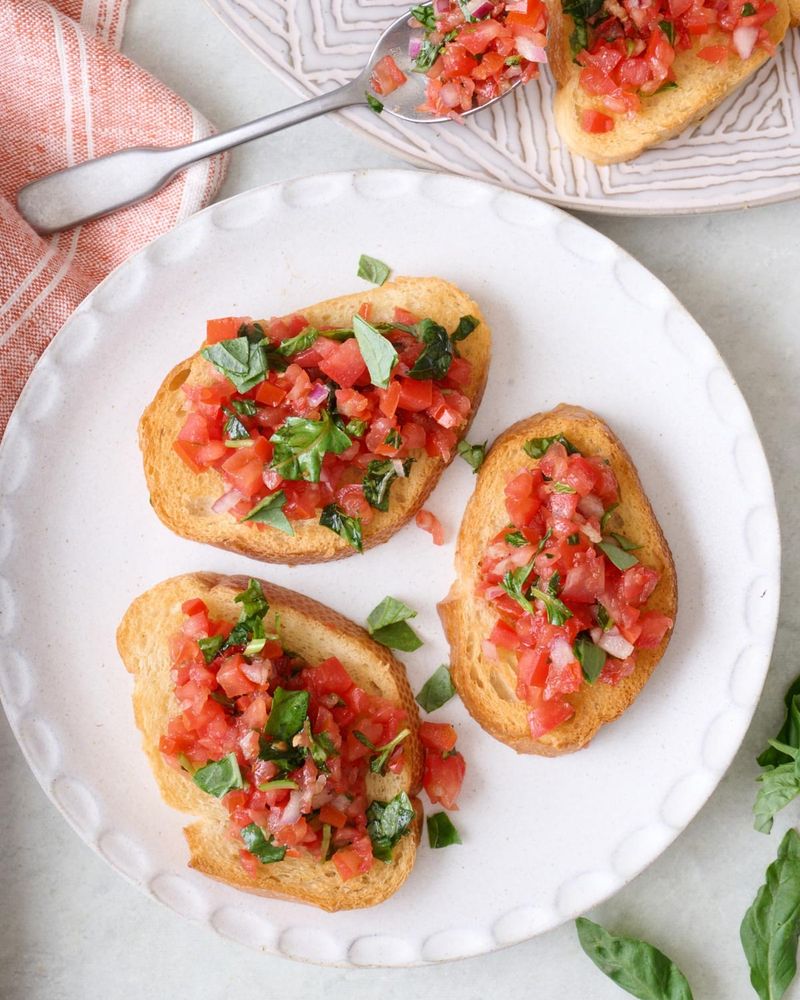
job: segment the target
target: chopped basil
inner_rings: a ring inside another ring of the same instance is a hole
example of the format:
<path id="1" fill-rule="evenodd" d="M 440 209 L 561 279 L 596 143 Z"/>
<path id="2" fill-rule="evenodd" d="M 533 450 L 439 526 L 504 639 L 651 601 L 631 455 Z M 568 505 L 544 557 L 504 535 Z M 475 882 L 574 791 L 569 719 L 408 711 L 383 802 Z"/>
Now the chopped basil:
<path id="1" fill-rule="evenodd" d="M 236 595 L 234 601 L 242 605 L 243 616 L 247 618 L 257 616 L 262 618 L 269 612 L 269 604 L 264 594 L 262 586 L 260 582 L 250 577 L 248 583 L 248 587 L 243 591 Z"/>
<path id="2" fill-rule="evenodd" d="M 598 604 L 596 609 L 595 616 L 599 626 L 605 631 L 607 631 L 614 626 L 614 622 L 606 609 L 602 604 Z"/>
<path id="3" fill-rule="evenodd" d="M 408 373 L 409 377 L 420 380 L 441 379 L 447 375 L 454 355 L 452 342 L 445 328 L 430 319 L 424 319 L 417 325 L 418 335 L 425 346 L 423 350 Z"/>
<path id="4" fill-rule="evenodd" d="M 322 510 L 319 521 L 320 525 L 329 528 L 350 544 L 356 551 L 363 552 L 362 524 L 360 518 L 347 515 L 341 507 L 334 502 L 325 506 Z"/>
<path id="5" fill-rule="evenodd" d="M 521 64 L 521 56 L 517 55 L 513 55 L 515 56 L 510 56 L 505 59 L 505 65 L 511 66 L 515 66 Z"/>
<path id="6" fill-rule="evenodd" d="M 443 664 L 438 667 L 421 688 L 415 699 L 425 712 L 431 713 L 445 704 L 455 695 L 456 691 L 452 681 L 448 666 Z"/>
<path id="7" fill-rule="evenodd" d="M 608 523 L 614 511 L 619 507 L 619 503 L 614 502 L 609 508 L 605 510 L 600 520 L 600 529 L 602 533 L 605 533 L 607 528 Z"/>
<path id="8" fill-rule="evenodd" d="M 654 93 L 655 94 L 672 90 L 678 89 L 678 84 L 674 81 L 667 81 L 661 85 Z"/>
<path id="9" fill-rule="evenodd" d="M 436 31 L 436 18 L 434 10 L 430 4 L 412 7 L 410 11 L 410 15 L 417 20 L 422 27 L 428 32 Z"/>
<path id="10" fill-rule="evenodd" d="M 430 847 L 436 849 L 462 843 L 460 835 L 449 817 L 445 812 L 439 812 L 427 817 L 427 828 Z"/>
<path id="11" fill-rule="evenodd" d="M 321 862 L 327 861 L 329 856 L 332 836 L 332 828 L 330 824 L 323 824 L 322 827 L 323 835 L 320 850 L 320 858 Z"/>
<path id="12" fill-rule="evenodd" d="M 280 490 L 260 501 L 242 520 L 267 524 L 289 535 L 295 535 L 293 527 L 282 511 L 287 499 L 284 490 Z"/>
<path id="13" fill-rule="evenodd" d="M 741 16 L 745 17 L 748 16 L 752 16 L 756 13 L 756 9 L 752 3 L 745 3 L 742 8 Z"/>
<path id="14" fill-rule="evenodd" d="M 310 482 L 318 482 L 323 458 L 326 453 L 340 454 L 352 445 L 351 439 L 333 420 L 329 412 L 324 409 L 318 421 L 299 417 L 289 417 L 270 438 L 275 447 L 271 465 L 284 479 L 293 480 L 303 479 Z"/>
<path id="15" fill-rule="evenodd" d="M 394 462 L 388 458 L 384 460 L 373 460 L 369 462 L 362 483 L 365 498 L 373 508 L 386 512 L 389 508 L 390 490 L 393 483 L 398 477 Z M 409 474 L 413 459 L 407 459 L 401 464 L 406 478 Z"/>
<path id="16" fill-rule="evenodd" d="M 573 446 L 564 435 L 559 434 L 548 437 L 532 438 L 525 442 L 523 449 L 528 456 L 534 459 L 539 459 L 544 455 L 552 443 L 556 442 L 562 445 L 566 450 L 568 454 L 578 453 L 578 449 Z"/>
<path id="17" fill-rule="evenodd" d="M 284 776 L 302 767 L 306 757 L 306 751 L 304 747 L 280 746 L 262 736 L 260 742 L 259 759 L 273 762 L 278 769 L 279 774 Z"/>
<path id="18" fill-rule="evenodd" d="M 239 393 L 244 393 L 265 379 L 269 367 L 267 352 L 268 342 L 264 339 L 253 342 L 248 335 L 221 341 L 201 349 L 201 355 L 232 383 Z"/>
<path id="19" fill-rule="evenodd" d="M 390 272 L 390 268 L 383 262 L 368 255 L 362 254 L 359 259 L 357 272 L 357 276 L 379 286 L 383 285 L 389 276 Z"/>
<path id="20" fill-rule="evenodd" d="M 437 44 L 427 38 L 422 41 L 419 52 L 414 61 L 414 69 L 418 72 L 427 72 L 436 60 L 443 47 L 441 43 Z"/>
<path id="21" fill-rule="evenodd" d="M 258 785 L 258 791 L 295 790 L 299 787 L 295 781 L 288 779 L 275 779 Z"/>
<path id="22" fill-rule="evenodd" d="M 304 724 L 304 728 L 307 732 L 310 742 L 309 752 L 312 758 L 319 769 L 328 772 L 327 763 L 328 758 L 338 755 L 332 740 L 329 734 L 323 731 L 315 735 L 311 732 L 310 723 L 308 718 Z"/>
<path id="23" fill-rule="evenodd" d="M 504 538 L 505 542 L 515 547 L 522 547 L 528 543 L 528 539 L 519 531 L 516 531 L 505 534 Z"/>
<path id="24" fill-rule="evenodd" d="M 516 601 L 527 612 L 534 613 L 534 607 L 526 596 L 526 582 L 533 569 L 533 558 L 527 564 L 505 574 L 501 582 L 502 587 L 510 597 Z"/>
<path id="25" fill-rule="evenodd" d="M 210 664 L 217 656 L 225 640 L 222 635 L 216 635 L 205 638 L 198 639 L 198 645 L 204 657 L 206 664 Z"/>
<path id="26" fill-rule="evenodd" d="M 537 555 L 541 553 L 544 549 L 552 534 L 553 528 L 549 527 L 537 545 L 535 553 Z"/>
<path id="27" fill-rule="evenodd" d="M 390 755 L 397 746 L 410 735 L 410 729 L 403 729 L 400 733 L 387 743 L 381 746 L 376 746 L 359 730 L 352 731 L 356 739 L 375 753 L 370 762 L 370 771 L 379 774 L 383 774 Z"/>
<path id="28" fill-rule="evenodd" d="M 353 330 L 362 356 L 367 366 L 372 383 L 376 386 L 382 388 L 387 388 L 392 370 L 398 360 L 398 356 L 391 342 L 374 327 L 360 316 L 356 314 L 353 318 Z"/>
<path id="29" fill-rule="evenodd" d="M 381 102 L 369 92 L 365 92 L 365 97 L 367 105 L 376 113 L 379 114 L 383 111 L 384 107 L 383 103 Z"/>
<path id="30" fill-rule="evenodd" d="M 359 438 L 363 436 L 367 428 L 366 422 L 357 418 L 352 418 L 345 426 L 345 432 L 352 438 Z"/>
<path id="31" fill-rule="evenodd" d="M 575 545 L 579 544 L 580 540 L 579 533 L 575 533 L 571 534 L 567 537 L 567 541 L 569 545 Z"/>
<path id="32" fill-rule="evenodd" d="M 236 412 L 241 415 L 252 416 L 257 413 L 257 406 L 254 400 L 245 398 L 241 399 L 232 399 L 231 404 Z"/>
<path id="33" fill-rule="evenodd" d="M 240 618 L 221 647 L 221 652 L 228 648 L 241 645 L 245 656 L 253 656 L 262 650 L 266 642 L 266 636 L 263 620 L 269 610 L 269 605 L 259 581 L 250 578 L 247 589 L 233 599 L 243 605 Z"/>
<path id="34" fill-rule="evenodd" d="M 457 326 L 451 335 L 451 341 L 458 342 L 464 340 L 476 329 L 479 324 L 479 320 L 471 315 L 461 316 Z"/>
<path id="35" fill-rule="evenodd" d="M 210 693 L 210 698 L 228 708 L 233 708 L 235 703 L 233 699 L 224 694 L 224 692 L 220 690 L 215 690 Z"/>
<path id="36" fill-rule="evenodd" d="M 275 739 L 288 742 L 302 729 L 308 714 L 309 696 L 309 691 L 289 691 L 279 687 L 274 692 L 271 710 L 266 725 L 264 732 Z"/>
<path id="37" fill-rule="evenodd" d="M 576 55 L 588 46 L 588 27 L 587 22 L 602 9 L 604 0 L 566 0 L 562 0 L 562 8 L 564 13 L 572 17 L 574 25 L 574 30 L 570 37 L 571 52 Z"/>
<path id="38" fill-rule="evenodd" d="M 371 611 L 367 618 L 367 629 L 374 640 L 388 647 L 411 653 L 422 646 L 422 642 L 407 623 L 408 619 L 416 617 L 417 612 L 393 597 L 387 596 Z"/>
<path id="39" fill-rule="evenodd" d="M 753 808 L 754 816 L 754 828 L 759 832 L 770 834 L 772 828 L 774 816 L 800 794 L 800 763 L 797 758 L 800 751 L 774 741 L 769 741 L 772 747 L 783 753 L 794 753 L 794 758 L 790 762 L 766 769 L 758 778 L 760 785 Z"/>
<path id="40" fill-rule="evenodd" d="M 535 556 L 526 565 L 515 570 L 507 572 L 501 582 L 502 589 L 526 611 L 533 614 L 535 610 L 527 593 L 526 582 L 533 568 Z M 547 589 L 554 592 L 546 592 L 536 587 L 529 588 L 529 595 L 540 600 L 544 604 L 549 624 L 562 625 L 573 615 L 563 602 L 554 595 L 558 584 L 557 573 L 555 581 L 552 577 Z"/>
<path id="41" fill-rule="evenodd" d="M 374 856 L 385 862 L 391 861 L 393 848 L 410 828 L 415 818 L 415 810 L 406 793 L 401 792 L 388 802 L 373 801 L 367 810 L 367 831 L 371 839 Z"/>
<path id="42" fill-rule="evenodd" d="M 241 830 L 242 839 L 248 851 L 258 858 L 258 860 L 265 864 L 278 862 L 284 859 L 287 847 L 276 845 L 271 838 L 266 838 L 261 828 L 256 823 L 252 823 Z"/>
<path id="43" fill-rule="evenodd" d="M 250 440 L 250 434 L 247 428 L 235 412 L 223 406 L 223 412 L 228 415 L 223 427 L 225 435 L 232 440 L 246 440 L 249 444 Z"/>
<path id="44" fill-rule="evenodd" d="M 559 599 L 553 595 L 544 592 L 534 587 L 531 591 L 532 596 L 542 601 L 545 607 L 548 623 L 554 625 L 563 625 L 569 619 L 573 617 L 572 613 L 566 605 Z"/>
<path id="45" fill-rule="evenodd" d="M 619 546 L 611 542 L 603 540 L 597 546 L 609 559 L 617 568 L 624 571 L 637 564 L 640 561 L 634 556 Z"/>
<path id="46" fill-rule="evenodd" d="M 197 768 L 183 753 L 178 753 L 177 758 L 183 770 L 187 771 L 191 776 L 196 772 Z"/>
<path id="47" fill-rule="evenodd" d="M 611 532 L 610 536 L 618 546 L 627 552 L 634 551 L 640 549 L 641 545 L 632 541 L 620 534 L 615 532 Z"/>
<path id="48" fill-rule="evenodd" d="M 315 327 L 309 327 L 296 336 L 285 340 L 280 343 L 277 349 L 280 354 L 287 358 L 306 350 L 313 346 L 321 334 Z"/>
<path id="49" fill-rule="evenodd" d="M 659 26 L 669 41 L 670 45 L 674 46 L 675 38 L 675 27 L 672 22 L 665 20 L 659 21 Z"/>
<path id="50" fill-rule="evenodd" d="M 194 782 L 205 792 L 219 799 L 233 789 L 244 789 L 244 783 L 235 752 L 231 752 L 220 760 L 211 762 L 196 771 L 193 776 Z"/>
<path id="51" fill-rule="evenodd" d="M 563 482 L 556 482 L 551 484 L 551 489 L 554 493 L 561 494 L 573 494 L 577 491 L 568 484 Z"/>
<path id="52" fill-rule="evenodd" d="M 607 656 L 604 650 L 594 644 L 588 632 L 584 632 L 578 634 L 573 647 L 577 659 L 581 666 L 584 677 L 588 683 L 593 684 L 597 679 L 605 665 Z"/>
<path id="53" fill-rule="evenodd" d="M 403 440 L 397 429 L 393 428 L 386 436 L 384 440 L 384 444 L 393 448 L 398 449 L 402 447 Z"/>
<path id="54" fill-rule="evenodd" d="M 484 462 L 488 441 L 482 444 L 472 445 L 465 440 L 460 440 L 457 446 L 457 452 L 467 463 L 472 469 L 475 474 Z"/>

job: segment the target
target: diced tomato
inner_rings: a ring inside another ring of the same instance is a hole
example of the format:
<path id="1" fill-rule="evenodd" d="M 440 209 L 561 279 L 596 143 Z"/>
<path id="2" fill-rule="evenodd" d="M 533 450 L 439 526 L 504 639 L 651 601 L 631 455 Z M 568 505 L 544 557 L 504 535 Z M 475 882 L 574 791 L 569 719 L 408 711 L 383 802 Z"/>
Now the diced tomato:
<path id="1" fill-rule="evenodd" d="M 181 606 L 182 613 L 189 617 L 193 617 L 199 614 L 207 614 L 208 610 L 205 602 L 200 599 L 191 599 L 184 602 Z"/>
<path id="2" fill-rule="evenodd" d="M 639 607 L 646 603 L 653 592 L 660 578 L 660 574 L 655 569 L 637 563 L 622 573 L 620 595 L 622 600 L 635 607 Z"/>
<path id="3" fill-rule="evenodd" d="M 197 456 L 199 449 L 202 446 L 179 440 L 175 440 L 172 445 L 173 449 L 193 472 L 198 473 L 203 472 L 203 465 L 199 463 Z"/>
<path id="4" fill-rule="evenodd" d="M 373 90 L 380 95 L 385 96 L 390 94 L 405 83 L 407 79 L 406 75 L 402 72 L 391 55 L 385 55 L 377 62 L 373 68 L 371 79 L 371 85 Z"/>
<path id="5" fill-rule="evenodd" d="M 433 723 L 425 721 L 419 725 L 419 738 L 424 746 L 436 752 L 447 753 L 455 747 L 457 739 L 457 732 L 451 724 Z"/>
<path id="6" fill-rule="evenodd" d="M 246 677 L 242 670 L 244 658 L 239 652 L 225 658 L 222 662 L 217 672 L 217 681 L 227 696 L 233 698 L 256 691 L 259 687 Z"/>
<path id="7" fill-rule="evenodd" d="M 400 378 L 397 383 L 399 387 L 399 397 L 397 405 L 402 409 L 412 412 L 423 412 L 431 406 L 433 399 L 433 382 L 429 380 L 421 380 L 406 378 Z"/>
<path id="8" fill-rule="evenodd" d="M 370 871 L 373 863 L 373 856 L 369 837 L 358 837 L 351 846 L 341 848 L 335 852 L 331 858 L 342 880 L 346 881 L 361 874 L 365 874 Z"/>
<path id="9" fill-rule="evenodd" d="M 520 639 L 515 630 L 501 620 L 498 620 L 489 637 L 489 641 L 498 647 L 509 650 L 517 650 L 520 646 Z"/>
<path id="10" fill-rule="evenodd" d="M 213 344 L 223 340 L 236 338 L 241 325 L 249 321 L 248 319 L 240 317 L 227 317 L 225 318 L 211 319 L 207 320 L 206 327 L 206 340 L 208 344 Z"/>
<path id="11" fill-rule="evenodd" d="M 717 64 L 726 61 L 730 53 L 730 51 L 727 46 L 717 45 L 712 45 L 700 49 L 697 53 L 698 58 L 700 58 L 711 63 Z"/>
<path id="12" fill-rule="evenodd" d="M 187 416 L 183 426 L 178 436 L 178 440 L 184 442 L 198 444 L 206 444 L 209 440 L 209 432 L 208 421 L 202 416 L 195 412 L 190 412 Z"/>
<path id="13" fill-rule="evenodd" d="M 643 649 L 655 648 L 659 646 L 667 632 L 672 628 L 673 620 L 667 616 L 653 611 L 647 611 L 642 614 L 638 624 L 642 627 L 635 647 Z"/>
<path id="14" fill-rule="evenodd" d="M 304 673 L 304 680 L 309 690 L 319 696 L 330 693 L 334 693 L 338 695 L 343 695 L 350 691 L 354 685 L 352 679 L 339 660 L 335 657 L 331 657 Z"/>
<path id="15" fill-rule="evenodd" d="M 285 398 L 287 393 L 286 390 L 281 388 L 268 380 L 264 380 L 257 388 L 255 392 L 255 398 L 257 402 L 265 404 L 269 406 L 278 406 Z"/>
<path id="16" fill-rule="evenodd" d="M 517 697 L 524 701 L 528 701 L 532 688 L 542 688 L 546 685 L 549 668 L 549 657 L 546 649 L 523 649 L 520 653 L 517 665 Z"/>
<path id="17" fill-rule="evenodd" d="M 347 817 L 345 813 L 330 804 L 325 804 L 320 808 L 319 817 L 321 823 L 330 825 L 338 829 L 347 825 Z"/>
<path id="18" fill-rule="evenodd" d="M 584 603 L 593 603 L 599 599 L 605 588 L 605 560 L 593 548 L 583 552 L 578 552 L 574 557 L 572 566 L 568 571 L 561 592 L 562 599 Z"/>
<path id="19" fill-rule="evenodd" d="M 462 785 L 466 768 L 463 756 L 457 751 L 445 757 L 426 749 L 423 782 L 423 786 L 432 804 L 440 803 L 446 810 L 457 810 L 458 806 L 456 801 Z"/>
<path id="20" fill-rule="evenodd" d="M 336 347 L 338 348 L 320 363 L 320 370 L 343 388 L 351 388 L 365 373 L 367 369 L 356 339 L 351 337 Z"/>
<path id="21" fill-rule="evenodd" d="M 528 715 L 528 721 L 532 739 L 537 740 L 570 718 L 574 715 L 574 709 L 572 705 L 564 700 L 559 698 L 544 700 L 540 689 L 535 689 L 538 694 L 528 702 L 533 706 Z"/>
<path id="22" fill-rule="evenodd" d="M 444 529 L 437 517 L 429 511 L 423 509 L 418 512 L 415 519 L 416 525 L 431 534 L 434 544 L 438 546 L 443 545 L 445 540 L 444 533 Z"/>
<path id="23" fill-rule="evenodd" d="M 614 120 L 610 116 L 592 109 L 584 109 L 581 113 L 580 120 L 582 129 L 586 132 L 596 134 L 601 134 L 613 130 L 614 126 Z M 533 722 L 531 726 L 533 731 Z"/>
<path id="24" fill-rule="evenodd" d="M 223 464 L 221 468 L 228 482 L 245 497 L 251 497 L 264 487 L 262 475 L 264 464 L 263 459 L 259 458 L 254 448 L 250 447 L 235 449 L 231 456 Z"/>

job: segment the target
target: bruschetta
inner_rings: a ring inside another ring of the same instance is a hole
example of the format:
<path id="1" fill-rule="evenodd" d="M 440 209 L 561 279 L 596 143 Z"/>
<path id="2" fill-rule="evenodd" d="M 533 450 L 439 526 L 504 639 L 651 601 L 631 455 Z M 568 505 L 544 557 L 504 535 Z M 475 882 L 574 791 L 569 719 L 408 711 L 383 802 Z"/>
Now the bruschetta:
<path id="1" fill-rule="evenodd" d="M 259 322 L 242 316 L 208 321 L 205 347 L 175 367 L 167 376 L 140 420 L 139 437 L 152 506 L 164 524 L 180 535 L 269 562 L 298 563 L 337 559 L 386 541 L 421 508 L 462 439 L 483 393 L 489 363 L 490 333 L 477 304 L 455 286 L 437 278 L 401 278 L 374 289 L 326 301 L 287 317 Z"/>
<path id="2" fill-rule="evenodd" d="M 162 582 L 134 600 L 118 628 L 117 643 L 124 665 L 135 677 L 133 700 L 135 718 L 161 794 L 169 805 L 197 817 L 185 830 L 192 868 L 241 890 L 308 903 L 330 911 L 372 906 L 393 894 L 411 872 L 420 831 L 421 811 L 417 796 L 424 762 L 415 703 L 401 663 L 363 630 L 325 606 L 284 588 L 252 579 L 194 572 Z"/>
<path id="3" fill-rule="evenodd" d="M 584 747 L 604 724 L 613 720 L 632 704 L 665 652 L 677 611 L 676 575 L 670 551 L 628 453 L 602 419 L 578 406 L 562 405 L 514 424 L 496 440 L 481 468 L 460 529 L 455 560 L 456 581 L 438 609 L 451 647 L 451 677 L 468 710 L 486 731 L 519 752 L 553 756 Z"/>

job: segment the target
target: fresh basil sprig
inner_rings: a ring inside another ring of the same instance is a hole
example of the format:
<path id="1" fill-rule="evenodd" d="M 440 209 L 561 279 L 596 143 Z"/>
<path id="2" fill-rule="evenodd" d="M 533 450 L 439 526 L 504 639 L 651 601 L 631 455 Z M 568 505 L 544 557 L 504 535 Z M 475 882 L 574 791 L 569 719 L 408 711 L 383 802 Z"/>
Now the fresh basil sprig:
<path id="1" fill-rule="evenodd" d="M 398 357 L 397 353 L 390 341 L 371 324 L 357 314 L 353 316 L 353 331 L 363 358 L 367 366 L 372 382 L 375 386 L 386 389 L 388 385 L 392 370 L 397 363 Z"/>
<path id="2" fill-rule="evenodd" d="M 544 455 L 553 442 L 560 443 L 566 450 L 568 454 L 578 453 L 578 449 L 562 434 L 547 437 L 533 438 L 524 443 L 523 449 L 528 456 L 534 459 L 539 459 Z"/>
<path id="3" fill-rule="evenodd" d="M 427 817 L 427 828 L 430 848 L 437 849 L 462 843 L 459 833 L 447 814 L 443 812 L 439 812 Z"/>
<path id="4" fill-rule="evenodd" d="M 367 616 L 367 628 L 373 639 L 387 647 L 407 652 L 413 652 L 423 644 L 411 627 L 407 624 L 408 620 L 417 616 L 417 612 L 393 597 L 387 595 Z"/>
<path id="5" fill-rule="evenodd" d="M 243 607 L 240 617 L 218 652 L 222 652 L 229 648 L 242 645 L 244 656 L 253 656 L 262 650 L 266 642 L 264 619 L 269 610 L 269 605 L 259 581 L 250 578 L 247 589 L 233 599 Z"/>
<path id="6" fill-rule="evenodd" d="M 389 276 L 390 272 L 390 268 L 383 262 L 366 254 L 362 254 L 359 259 L 357 272 L 357 276 L 378 286 L 383 285 Z"/>
<path id="7" fill-rule="evenodd" d="M 264 732 L 275 740 L 289 742 L 303 727 L 308 715 L 309 697 L 309 691 L 289 691 L 279 687 L 274 692 L 272 704 Z"/>
<path id="8" fill-rule="evenodd" d="M 369 462 L 362 483 L 365 498 L 372 507 L 385 512 L 389 510 L 390 490 L 392 485 L 398 477 L 398 473 L 392 460 L 386 459 L 384 460 L 373 460 Z M 409 458 L 402 463 L 402 467 L 405 478 L 409 475 L 413 460 Z"/>
<path id="9" fill-rule="evenodd" d="M 218 798 L 223 796 L 233 789 L 244 789 L 244 782 L 235 753 L 231 752 L 220 760 L 211 762 L 196 771 L 193 776 L 194 783 L 205 792 Z"/>
<path id="10" fill-rule="evenodd" d="M 779 847 L 776 860 L 767 868 L 765 884 L 761 886 L 740 927 L 740 940 L 750 968 L 751 984 L 761 1000 L 780 1000 L 796 973 L 798 936 L 800 932 L 800 838 L 795 830 L 790 828 L 786 833 Z"/>
<path id="11" fill-rule="evenodd" d="M 283 511 L 287 498 L 284 490 L 280 490 L 267 496 L 248 512 L 242 520 L 267 524 L 289 535 L 295 535 L 294 529 Z"/>
<path id="12" fill-rule="evenodd" d="M 674 962 L 652 945 L 639 939 L 614 936 L 599 925 L 586 918 L 582 917 L 575 920 L 579 941 L 584 951 L 599 969 L 622 989 L 641 1000 L 693 1000 L 689 983 Z"/>
<path id="13" fill-rule="evenodd" d="M 447 703 L 456 693 L 448 666 L 442 663 L 423 685 L 415 699 L 425 712 L 431 713 Z"/>
<path id="14" fill-rule="evenodd" d="M 467 441 L 462 439 L 457 446 L 457 452 L 467 463 L 473 469 L 473 473 L 477 473 L 484 461 L 488 441 L 481 444 L 472 445 Z"/>
<path id="15" fill-rule="evenodd" d="M 280 358 L 274 359 L 275 353 L 259 323 L 241 326 L 238 337 L 217 342 L 201 350 L 201 355 L 232 383 L 239 393 L 245 393 L 263 380 L 271 366 L 277 370 L 284 370 L 286 366 L 285 359 Z"/>
<path id="16" fill-rule="evenodd" d="M 405 792 L 401 792 L 388 802 L 373 801 L 367 810 L 367 831 L 372 842 L 373 856 L 385 862 L 391 861 L 393 849 L 402 837 L 410 828 L 415 816 L 414 807 Z"/>
<path id="17" fill-rule="evenodd" d="M 278 862 L 284 859 L 286 852 L 286 847 L 277 845 L 269 838 L 265 837 L 263 830 L 254 822 L 241 829 L 242 839 L 248 851 L 265 864 Z"/>
<path id="18" fill-rule="evenodd" d="M 285 480 L 303 480 L 310 482 L 319 482 L 322 461 L 326 453 L 340 454 L 352 445 L 352 440 L 333 420 L 328 410 L 323 410 L 319 420 L 290 416 L 276 431 L 270 439 L 275 447 L 271 465 Z"/>
<path id="19" fill-rule="evenodd" d="M 360 518 L 347 515 L 341 507 L 334 502 L 325 506 L 322 510 L 319 521 L 320 525 L 329 528 L 350 544 L 356 551 L 363 552 L 362 524 Z"/>

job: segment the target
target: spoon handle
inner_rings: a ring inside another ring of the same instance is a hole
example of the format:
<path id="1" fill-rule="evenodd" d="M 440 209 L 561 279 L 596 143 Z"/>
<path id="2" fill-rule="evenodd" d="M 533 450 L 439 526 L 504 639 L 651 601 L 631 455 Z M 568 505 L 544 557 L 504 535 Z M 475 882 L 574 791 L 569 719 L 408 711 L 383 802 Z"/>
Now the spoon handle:
<path id="1" fill-rule="evenodd" d="M 47 235 L 78 225 L 148 198 L 159 190 L 180 171 L 197 161 L 334 110 L 366 102 L 364 82 L 360 77 L 330 92 L 221 133 L 178 147 L 135 147 L 118 151 L 45 176 L 26 185 L 17 194 L 17 206 L 20 213 L 37 232 Z"/>

